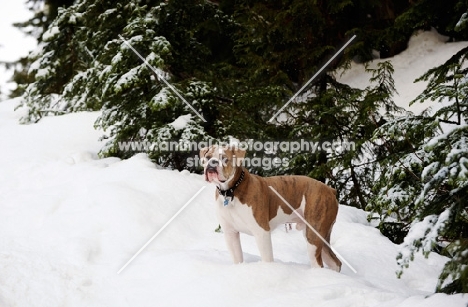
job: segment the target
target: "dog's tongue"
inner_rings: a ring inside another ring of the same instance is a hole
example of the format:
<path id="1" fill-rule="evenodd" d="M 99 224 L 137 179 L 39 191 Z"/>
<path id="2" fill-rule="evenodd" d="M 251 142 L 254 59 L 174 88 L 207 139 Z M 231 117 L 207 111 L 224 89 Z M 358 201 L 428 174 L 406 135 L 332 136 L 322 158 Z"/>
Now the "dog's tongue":
<path id="1" fill-rule="evenodd" d="M 208 171 L 207 174 L 207 178 L 209 182 L 211 182 L 216 179 L 218 180 L 218 173 L 214 171 Z"/>

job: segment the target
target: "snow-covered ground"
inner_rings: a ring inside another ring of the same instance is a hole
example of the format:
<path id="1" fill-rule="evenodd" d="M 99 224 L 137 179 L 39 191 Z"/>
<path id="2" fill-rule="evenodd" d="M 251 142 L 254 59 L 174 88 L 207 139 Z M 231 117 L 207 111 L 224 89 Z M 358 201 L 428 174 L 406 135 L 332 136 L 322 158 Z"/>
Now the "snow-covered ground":
<path id="1" fill-rule="evenodd" d="M 18 99 L 0 103 L 0 260 L 0 307 L 21 306 L 67 307 L 74 306 L 309 306 L 382 306 L 395 307 L 437 306 L 466 307 L 468 296 L 433 294 L 437 279 L 446 259 L 433 253 L 428 260 L 418 256 L 400 280 L 394 273 L 398 268 L 394 259 L 399 249 L 366 221 L 366 212 L 341 205 L 331 244 L 358 271 L 354 274 L 345 264 L 341 273 L 325 269 L 309 269 L 305 243 L 300 231 L 279 229 L 273 234 L 275 263 L 261 263 L 253 237 L 242 236 L 246 262 L 240 265 L 232 265 L 222 234 L 214 232 L 218 225 L 213 208 L 214 186 L 206 184 L 199 175 L 156 168 L 143 153 L 123 161 L 115 158 L 99 159 L 97 153 L 102 145 L 97 141 L 102 132 L 93 130 L 93 123 L 99 114 L 86 112 L 48 118 L 35 125 L 20 125 L 16 122 L 24 110 L 13 111 Z M 416 96 L 421 87 L 408 84 L 414 69 L 427 65 L 421 72 L 435 64 L 434 60 L 419 59 L 423 52 L 412 49 L 424 48 L 419 45 L 394 58 L 395 76 L 401 99 Z M 170 225 L 119 274 L 119 270 L 202 186 L 207 186 Z M 435 54 L 441 63 L 463 44 L 436 44 L 435 34 L 428 33 L 433 36 L 425 55 Z M 349 72 L 350 80 L 362 82 L 357 66 Z"/>
<path id="2" fill-rule="evenodd" d="M 379 62 L 390 60 L 393 65 L 395 71 L 393 76 L 395 81 L 395 86 L 398 93 L 394 96 L 394 100 L 397 105 L 417 114 L 430 106 L 435 105 L 430 102 L 422 103 L 416 103 L 411 106 L 408 104 L 415 98 L 426 88 L 427 82 L 420 82 L 414 83 L 414 80 L 418 78 L 431 68 L 441 65 L 457 52 L 468 45 L 468 42 L 455 42 L 447 43 L 449 38 L 439 34 L 434 30 L 430 31 L 420 32 L 413 36 L 408 43 L 408 49 L 401 53 L 390 59 L 375 60 L 374 62 L 369 64 L 369 68 L 375 68 Z M 355 87 L 363 89 L 369 85 L 370 74 L 366 73 L 363 65 L 352 65 L 351 69 L 346 71 L 343 76 L 338 76 L 340 81 Z"/>

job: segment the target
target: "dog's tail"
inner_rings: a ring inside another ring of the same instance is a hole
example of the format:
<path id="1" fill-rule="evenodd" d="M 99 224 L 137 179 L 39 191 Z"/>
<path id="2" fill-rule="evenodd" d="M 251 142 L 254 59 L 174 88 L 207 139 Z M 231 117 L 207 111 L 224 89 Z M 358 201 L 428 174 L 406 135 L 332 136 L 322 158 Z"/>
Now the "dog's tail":
<path id="1" fill-rule="evenodd" d="M 322 255 L 323 260 L 328 267 L 338 272 L 340 272 L 342 264 L 342 263 L 337 257 L 330 247 L 326 244 L 323 245 L 321 256 Z M 330 238 L 333 226 L 334 225 L 332 225 L 325 239 L 330 245 Z"/>

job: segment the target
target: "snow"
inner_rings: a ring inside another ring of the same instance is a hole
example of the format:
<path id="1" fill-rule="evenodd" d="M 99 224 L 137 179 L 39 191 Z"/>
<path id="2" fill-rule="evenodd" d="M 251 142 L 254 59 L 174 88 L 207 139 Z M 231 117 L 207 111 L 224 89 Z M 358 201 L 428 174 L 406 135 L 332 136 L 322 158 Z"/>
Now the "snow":
<path id="1" fill-rule="evenodd" d="M 58 26 L 52 26 L 46 31 L 44 33 L 42 37 L 43 41 L 49 41 L 53 39 L 56 35 L 60 33 L 60 30 Z"/>
<path id="2" fill-rule="evenodd" d="M 135 79 L 136 81 L 140 67 L 141 66 L 138 66 L 133 68 L 129 71 L 123 75 L 119 79 L 114 86 L 115 90 L 118 91 L 122 91 L 123 88 L 128 88 Z"/>
<path id="3" fill-rule="evenodd" d="M 468 45 L 468 42 L 452 42 L 448 43 L 448 38 L 439 34 L 434 29 L 431 31 L 419 32 L 412 36 L 408 44 L 408 48 L 404 51 L 390 59 L 386 59 L 376 60 L 370 64 L 370 68 L 377 68 L 377 63 L 389 60 L 393 65 L 395 71 L 393 76 L 398 94 L 394 96 L 394 100 L 397 105 L 415 113 L 419 114 L 429 106 L 435 105 L 432 102 L 416 103 L 410 106 L 409 103 L 419 95 L 426 88 L 427 82 L 413 82 L 418 78 L 424 74 L 429 69 L 442 64 L 450 58 L 454 54 Z M 369 86 L 369 82 L 370 74 L 366 73 L 363 64 L 353 64 L 349 70 L 337 74 L 338 80 L 351 86 L 363 89 Z"/>
<path id="4" fill-rule="evenodd" d="M 0 306 L 285 306 L 440 306 L 466 306 L 468 296 L 432 294 L 446 258 L 432 253 L 428 259 L 418 256 L 400 280 L 396 278 L 397 265 L 395 259 L 398 248 L 367 222 L 367 212 L 341 205 L 331 242 L 334 248 L 357 270 L 357 275 L 344 265 L 341 274 L 325 269 L 310 269 L 303 235 L 295 230 L 277 229 L 273 235 L 275 263 L 261 263 L 254 238 L 242 235 L 246 263 L 239 265 L 232 264 L 221 233 L 214 232 L 218 225 L 213 208 L 214 186 L 204 182 L 202 176 L 157 168 L 144 153 L 127 160 L 112 158 L 99 159 L 97 154 L 102 145 L 98 140 L 101 132 L 93 129 L 93 123 L 99 114 L 95 112 L 84 112 L 47 118 L 36 124 L 20 126 L 17 122 L 25 110 L 12 111 L 18 103 L 18 99 L 0 103 L 0 137 L 4 142 L 0 157 L 0 206 L 2 239 L 0 245 Z M 173 222 L 118 275 L 118 271 L 202 186 L 207 186 Z"/>
<path id="5" fill-rule="evenodd" d="M 150 105 L 153 106 L 159 106 L 157 105 L 163 106 L 167 104 L 169 94 L 169 90 L 166 88 L 162 88 L 151 100 Z"/>
<path id="6" fill-rule="evenodd" d="M 181 130 L 185 128 L 190 121 L 191 123 L 191 114 L 187 114 L 185 115 L 179 116 L 176 120 L 169 124 L 171 126 L 176 130 Z"/>
<path id="7" fill-rule="evenodd" d="M 455 27 L 456 28 L 457 28 L 461 27 L 464 23 L 468 22 L 468 13 L 464 13 L 461 17 L 459 21 L 457 23 Z"/>
<path id="8" fill-rule="evenodd" d="M 0 307 L 44 306 L 48 307 L 105 306 L 346 306 L 431 307 L 435 306 L 466 307 L 468 296 L 433 294 L 437 279 L 447 259 L 432 252 L 427 259 L 418 253 L 400 280 L 395 277 L 399 267 L 395 258 L 402 247 L 392 243 L 367 221 L 367 212 L 341 205 L 330 243 L 358 272 L 354 273 L 344 264 L 340 274 L 331 270 L 310 268 L 303 236 L 299 231 L 280 228 L 273 233 L 274 263 L 262 263 L 254 239 L 245 235 L 241 236 L 246 262 L 239 265 L 232 264 L 222 234 L 215 231 L 218 226 L 213 207 L 215 187 L 206 183 L 200 175 L 162 169 L 153 164 L 144 153 L 125 160 L 98 157 L 98 152 L 105 145 L 98 140 L 104 132 L 92 128 L 99 112 L 83 112 L 45 118 L 37 124 L 19 125 L 18 121 L 26 109 L 13 110 L 20 100 L 16 99 L 0 103 L 0 138 L 3 142 L 0 161 Z M 393 59 L 400 103 L 420 93 L 421 85 L 405 84 L 434 65 L 442 62 L 466 43 L 442 43 L 435 33 L 422 34 L 414 38 L 410 49 Z M 206 187 L 121 273 L 116 274 L 130 258 L 196 193 Z M 358 66 L 354 66 L 344 77 L 362 86 L 365 82 Z M 189 118 L 181 117 L 173 123 L 174 127 L 185 127 Z"/>

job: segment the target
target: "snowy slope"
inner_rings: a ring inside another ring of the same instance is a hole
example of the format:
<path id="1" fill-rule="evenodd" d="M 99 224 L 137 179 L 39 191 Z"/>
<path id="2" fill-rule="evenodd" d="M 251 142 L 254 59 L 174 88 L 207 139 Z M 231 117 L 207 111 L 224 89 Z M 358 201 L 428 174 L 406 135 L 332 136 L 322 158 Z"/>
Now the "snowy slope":
<path id="1" fill-rule="evenodd" d="M 356 274 L 344 265 L 341 274 L 325 269 L 309 269 L 305 243 L 301 233 L 278 228 L 273 235 L 275 263 L 261 263 L 253 237 L 242 236 L 246 262 L 240 265 L 232 265 L 221 233 L 214 232 L 218 225 L 213 210 L 214 186 L 205 184 L 200 175 L 157 169 L 143 153 L 125 161 L 114 158 L 98 159 L 96 155 L 102 144 L 97 141 L 101 133 L 92 128 L 98 113 L 79 113 L 45 119 L 38 124 L 21 126 L 16 123 L 22 112 L 13 110 L 18 100 L 0 102 L 0 139 L 3 145 L 0 154 L 0 307 L 21 306 L 69 307 L 74 306 L 324 306 L 387 306 L 391 307 L 436 306 L 464 307 L 468 302 L 468 296 L 433 294 L 438 275 L 447 259 L 435 254 L 426 259 L 418 256 L 400 280 L 395 277 L 397 247 L 366 222 L 366 212 L 341 205 L 331 243 L 356 270 Z M 118 271 L 202 186 L 207 186 L 174 221 L 119 275 Z M 452 49 L 444 52 L 447 45 L 440 44 L 433 50 L 447 58 Z M 401 58 L 409 62 L 412 56 L 403 54 Z M 402 63 L 395 57 L 395 68 Z M 407 87 L 408 95 L 415 94 Z"/>
<path id="2" fill-rule="evenodd" d="M 409 106 L 409 102 L 416 98 L 426 87 L 427 82 L 420 82 L 414 83 L 414 80 L 418 78 L 431 68 L 441 65 L 457 52 L 468 45 L 468 42 L 453 42 L 447 43 L 449 38 L 438 34 L 435 30 L 416 33 L 410 40 L 408 44 L 408 49 L 390 59 L 376 60 L 368 66 L 371 68 L 375 68 L 379 62 L 390 60 L 393 65 L 395 72 L 393 76 L 395 81 L 395 86 L 398 93 L 394 96 L 394 100 L 397 105 L 417 114 L 433 104 L 429 102 L 423 104 L 419 103 Z M 370 74 L 366 73 L 363 65 L 353 65 L 350 70 L 345 71 L 344 75 L 338 75 L 340 81 L 355 87 L 363 89 L 369 85 Z"/>

